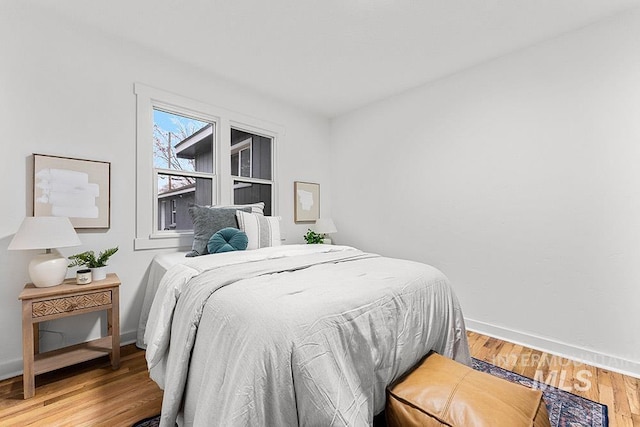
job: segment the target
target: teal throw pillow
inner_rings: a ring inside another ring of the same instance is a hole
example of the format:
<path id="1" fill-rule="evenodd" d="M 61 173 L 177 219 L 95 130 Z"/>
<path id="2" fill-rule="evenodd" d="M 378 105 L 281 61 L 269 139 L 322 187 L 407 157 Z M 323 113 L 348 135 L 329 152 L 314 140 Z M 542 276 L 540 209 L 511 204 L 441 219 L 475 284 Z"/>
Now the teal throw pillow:
<path id="1" fill-rule="evenodd" d="M 213 234 L 209 240 L 207 245 L 208 253 L 213 254 L 217 253 L 241 250 L 246 250 L 248 243 L 248 238 L 246 233 L 236 228 L 228 227 L 220 230 Z"/>

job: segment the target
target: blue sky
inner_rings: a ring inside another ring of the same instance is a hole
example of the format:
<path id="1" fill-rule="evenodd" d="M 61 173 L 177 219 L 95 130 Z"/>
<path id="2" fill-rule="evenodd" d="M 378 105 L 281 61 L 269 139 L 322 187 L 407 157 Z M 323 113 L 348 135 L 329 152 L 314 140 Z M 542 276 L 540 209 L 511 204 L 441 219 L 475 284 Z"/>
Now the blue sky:
<path id="1" fill-rule="evenodd" d="M 180 128 L 177 122 L 181 123 L 186 130 L 198 130 L 207 125 L 208 123 L 175 114 L 154 109 L 153 114 L 154 124 L 158 126 L 162 131 L 161 133 L 166 135 L 166 132 L 170 132 L 179 137 L 172 137 L 171 144 L 174 147 L 180 142 L 182 133 L 180 132 Z M 154 166 L 164 168 L 168 167 L 166 158 L 158 153 L 154 150 Z M 178 168 L 185 170 L 194 170 L 193 162 L 183 159 L 176 159 L 181 166 Z"/>
<path id="2" fill-rule="evenodd" d="M 174 133 L 178 133 L 178 128 L 174 122 L 175 119 L 181 122 L 185 125 L 185 128 L 189 129 L 188 123 L 191 122 L 195 123 L 197 125 L 196 129 L 200 129 L 202 127 L 206 125 L 206 123 L 193 119 L 158 110 L 154 109 L 154 123 L 158 125 L 162 129 L 166 131 L 170 131 Z"/>

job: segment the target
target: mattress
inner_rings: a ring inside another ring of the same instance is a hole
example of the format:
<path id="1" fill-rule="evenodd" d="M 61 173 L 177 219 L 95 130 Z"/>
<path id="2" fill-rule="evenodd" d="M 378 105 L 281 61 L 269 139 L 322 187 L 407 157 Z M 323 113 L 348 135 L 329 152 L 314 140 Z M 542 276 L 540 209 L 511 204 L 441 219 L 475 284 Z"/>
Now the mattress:
<path id="1" fill-rule="evenodd" d="M 384 409 L 385 387 L 409 369 L 431 350 L 469 365 L 470 359 L 462 312 L 447 279 L 439 270 L 425 264 L 383 257 L 344 246 L 318 245 L 289 245 L 285 246 L 183 259 L 171 267 L 174 258 L 159 260 L 154 270 L 166 270 L 159 283 L 150 273 L 150 294 L 154 294 L 143 339 L 151 377 L 164 389 L 161 425 L 202 425 L 213 426 L 282 425 L 370 426 L 375 415 Z"/>

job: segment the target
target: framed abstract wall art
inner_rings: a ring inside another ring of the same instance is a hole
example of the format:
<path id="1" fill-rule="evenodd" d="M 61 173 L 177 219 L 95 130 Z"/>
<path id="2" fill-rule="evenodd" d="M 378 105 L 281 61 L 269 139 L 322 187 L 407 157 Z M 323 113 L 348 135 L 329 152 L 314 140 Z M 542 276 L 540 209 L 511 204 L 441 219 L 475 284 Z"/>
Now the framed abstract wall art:
<path id="1" fill-rule="evenodd" d="M 38 154 L 34 154 L 33 201 L 33 216 L 59 216 L 68 217 L 76 229 L 98 229 L 110 227 L 110 163 L 101 161 L 89 160 Z"/>
<path id="2" fill-rule="evenodd" d="M 302 182 L 296 181 L 294 184 L 294 223 L 313 223 L 319 218 L 320 212 L 319 204 L 320 198 L 320 185 L 316 183 Z"/>

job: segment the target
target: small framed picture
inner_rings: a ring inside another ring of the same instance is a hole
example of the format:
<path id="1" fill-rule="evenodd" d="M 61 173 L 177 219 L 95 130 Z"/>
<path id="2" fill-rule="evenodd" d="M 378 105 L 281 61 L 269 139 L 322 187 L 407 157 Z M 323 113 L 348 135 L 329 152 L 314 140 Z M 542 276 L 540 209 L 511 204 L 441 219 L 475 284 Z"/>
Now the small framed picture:
<path id="1" fill-rule="evenodd" d="M 59 216 L 68 217 L 76 229 L 97 229 L 110 227 L 110 162 L 34 154 L 34 171 L 33 212 L 34 216 Z"/>
<path id="2" fill-rule="evenodd" d="M 296 181 L 294 184 L 294 223 L 313 223 L 320 217 L 320 208 L 319 204 L 320 200 L 320 185 L 316 183 L 302 182 Z"/>

